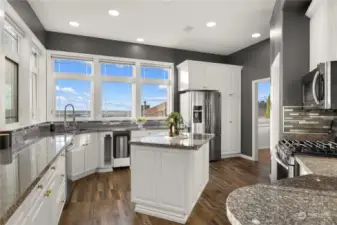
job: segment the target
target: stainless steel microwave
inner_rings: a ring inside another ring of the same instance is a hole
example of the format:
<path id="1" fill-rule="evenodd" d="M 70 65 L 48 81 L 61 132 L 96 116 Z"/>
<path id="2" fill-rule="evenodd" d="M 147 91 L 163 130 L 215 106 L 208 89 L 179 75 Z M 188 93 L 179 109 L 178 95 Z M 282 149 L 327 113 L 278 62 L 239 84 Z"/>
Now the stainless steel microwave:
<path id="1" fill-rule="evenodd" d="M 337 61 L 328 61 L 330 62 L 322 63 L 318 64 L 317 68 L 312 71 L 303 77 L 302 83 L 303 99 L 303 105 L 309 107 L 315 108 L 330 109 L 337 109 Z"/>

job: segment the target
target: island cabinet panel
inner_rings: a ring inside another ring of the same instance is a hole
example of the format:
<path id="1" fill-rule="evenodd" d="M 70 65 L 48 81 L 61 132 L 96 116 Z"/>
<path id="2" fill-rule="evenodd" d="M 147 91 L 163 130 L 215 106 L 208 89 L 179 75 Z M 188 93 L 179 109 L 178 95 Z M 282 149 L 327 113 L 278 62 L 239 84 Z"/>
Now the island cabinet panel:
<path id="1" fill-rule="evenodd" d="M 166 208 L 171 210 L 180 212 L 184 211 L 185 187 L 186 173 L 184 173 L 187 160 L 187 154 L 179 154 L 179 152 L 171 150 L 163 151 L 157 154 L 157 160 L 159 159 L 160 164 L 157 172 L 159 173 L 158 176 L 159 183 L 157 200 L 159 204 Z"/>
<path id="2" fill-rule="evenodd" d="M 131 198 L 135 205 L 135 211 L 149 215 L 184 224 L 187 220 L 191 212 L 207 183 L 209 178 L 209 148 L 207 143 L 197 150 L 192 150 L 157 147 L 153 146 L 145 146 L 131 145 Z"/>
<path id="3" fill-rule="evenodd" d="M 156 205 L 156 184 L 157 180 L 153 178 L 157 177 L 156 172 L 156 153 L 151 149 L 141 148 L 140 151 L 132 151 L 131 156 L 132 160 L 131 165 L 131 173 L 133 178 L 131 186 L 132 193 L 132 197 L 135 201 L 139 202 L 143 202 L 150 205 Z"/>

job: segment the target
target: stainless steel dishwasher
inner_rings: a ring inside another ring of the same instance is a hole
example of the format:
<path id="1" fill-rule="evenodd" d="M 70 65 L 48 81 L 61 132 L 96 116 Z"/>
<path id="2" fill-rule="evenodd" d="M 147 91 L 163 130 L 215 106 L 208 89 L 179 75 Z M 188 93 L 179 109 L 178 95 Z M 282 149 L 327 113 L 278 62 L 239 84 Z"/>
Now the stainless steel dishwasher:
<path id="1" fill-rule="evenodd" d="M 113 166 L 114 168 L 121 167 L 129 167 L 130 165 L 130 147 L 129 143 L 130 139 L 130 131 L 125 130 L 123 131 L 113 131 Z"/>

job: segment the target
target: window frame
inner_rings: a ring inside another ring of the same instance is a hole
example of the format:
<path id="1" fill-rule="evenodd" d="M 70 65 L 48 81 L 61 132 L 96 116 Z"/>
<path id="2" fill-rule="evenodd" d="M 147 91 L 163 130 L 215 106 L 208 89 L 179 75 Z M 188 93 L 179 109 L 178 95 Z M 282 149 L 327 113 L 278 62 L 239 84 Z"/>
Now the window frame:
<path id="1" fill-rule="evenodd" d="M 39 52 L 36 47 L 33 47 L 31 53 L 31 58 L 34 54 L 36 58 L 35 62 L 36 64 L 32 65 L 32 57 L 30 60 L 30 94 L 31 102 L 30 106 L 31 110 L 31 119 L 33 123 L 38 122 L 39 120 L 39 84 L 40 86 L 39 79 L 39 65 L 40 67 L 39 59 L 40 55 Z M 34 113 L 34 105 L 33 100 L 34 102 L 33 95 L 33 73 L 35 76 L 35 91 L 36 95 L 35 104 L 35 116 Z"/>
<path id="2" fill-rule="evenodd" d="M 48 98 L 47 119 L 49 120 L 62 121 L 63 119 L 55 117 L 56 103 L 56 80 L 62 79 L 71 80 L 87 80 L 91 81 L 91 92 L 90 96 L 91 106 L 91 116 L 87 118 L 79 117 L 75 118 L 79 121 L 95 120 L 104 121 L 119 121 L 126 120 L 133 121 L 137 118 L 141 118 L 141 88 L 143 83 L 166 85 L 168 86 L 168 101 L 167 114 L 173 111 L 174 93 L 174 64 L 172 63 L 136 59 L 112 57 L 97 55 L 55 51 L 47 51 L 47 64 Z M 107 82 L 132 83 L 132 108 L 131 117 L 103 117 L 102 102 L 102 86 L 103 82 Z M 62 73 L 54 72 L 54 58 L 64 58 L 78 60 L 90 59 L 92 63 L 92 74 L 90 75 L 71 73 Z M 116 76 L 111 76 L 101 75 L 101 63 L 122 64 L 133 65 L 133 73 L 132 77 Z M 143 65 L 164 68 L 169 70 L 169 78 L 166 80 L 141 78 L 141 66 Z M 162 120 L 167 117 L 145 117 L 149 120 Z"/>
<path id="3" fill-rule="evenodd" d="M 7 23 L 17 34 L 17 51 L 15 52 L 11 51 L 7 48 L 5 46 L 3 42 L 3 49 L 5 58 L 17 64 L 17 97 L 18 95 L 17 107 L 18 121 L 13 123 L 6 123 L 6 117 L 4 113 L 4 124 L 6 129 L 12 129 L 17 127 L 20 126 L 21 119 L 20 100 L 20 82 L 22 82 L 20 76 L 21 69 L 20 66 L 21 65 L 20 61 L 21 43 L 20 43 L 22 39 L 24 34 L 20 28 L 6 15 L 5 18 L 5 23 Z M 4 27 L 4 32 L 7 32 L 5 25 Z"/>

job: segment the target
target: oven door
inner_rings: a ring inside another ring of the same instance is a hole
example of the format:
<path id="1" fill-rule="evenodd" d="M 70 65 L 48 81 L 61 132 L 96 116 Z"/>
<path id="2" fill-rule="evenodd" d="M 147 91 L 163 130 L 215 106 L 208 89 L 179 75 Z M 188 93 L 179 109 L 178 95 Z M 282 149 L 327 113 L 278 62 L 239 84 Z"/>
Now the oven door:
<path id="1" fill-rule="evenodd" d="M 319 67 L 308 74 L 304 76 L 302 81 L 303 101 L 303 105 L 308 107 L 319 108 L 324 108 L 325 94 L 325 83 L 324 74 L 320 71 Z"/>
<path id="2" fill-rule="evenodd" d="M 279 155 L 277 154 L 276 153 L 277 171 L 277 180 L 289 178 L 292 178 L 296 176 L 295 169 L 295 162 L 294 158 L 295 157 L 291 157 L 291 162 L 294 162 L 293 164 L 289 164 L 283 161 Z"/>

